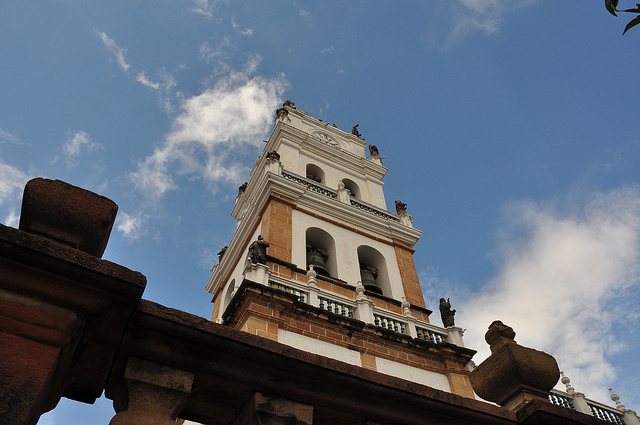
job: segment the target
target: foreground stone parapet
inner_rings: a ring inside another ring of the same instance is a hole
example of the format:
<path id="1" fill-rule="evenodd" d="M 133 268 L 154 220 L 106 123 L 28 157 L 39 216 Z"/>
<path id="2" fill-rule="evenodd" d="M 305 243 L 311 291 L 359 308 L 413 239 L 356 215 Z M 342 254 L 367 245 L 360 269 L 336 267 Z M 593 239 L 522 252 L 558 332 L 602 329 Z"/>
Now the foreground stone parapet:
<path id="1" fill-rule="evenodd" d="M 176 423 L 175 419 L 191 390 L 195 374 L 167 366 L 135 358 L 130 358 L 127 364 L 123 383 L 116 396 L 114 406 L 118 412 L 110 422 L 110 425 L 171 425 Z"/>
<path id="2" fill-rule="evenodd" d="M 256 392 L 247 403 L 242 413 L 236 421 L 236 425 L 312 425 L 313 421 L 313 406 L 289 400 L 281 397 L 271 396 Z"/>
<path id="3" fill-rule="evenodd" d="M 489 343 L 492 354 L 469 375 L 473 389 L 483 399 L 494 402 L 515 412 L 532 400 L 542 400 L 548 402 L 548 396 L 550 391 L 559 379 L 560 373 L 556 360 L 550 355 L 541 351 L 521 346 L 514 339 L 515 333 L 511 327 L 505 326 L 501 321 L 495 321 L 490 326 L 485 336 L 485 340 Z"/>
<path id="4" fill-rule="evenodd" d="M 108 241 L 118 209 L 117 204 L 108 198 L 59 180 L 52 180 L 41 178 L 34 178 L 27 183 L 24 190 L 19 229 L 27 232 L 36 234 L 63 244 L 80 250 L 97 257 L 102 257 Z"/>

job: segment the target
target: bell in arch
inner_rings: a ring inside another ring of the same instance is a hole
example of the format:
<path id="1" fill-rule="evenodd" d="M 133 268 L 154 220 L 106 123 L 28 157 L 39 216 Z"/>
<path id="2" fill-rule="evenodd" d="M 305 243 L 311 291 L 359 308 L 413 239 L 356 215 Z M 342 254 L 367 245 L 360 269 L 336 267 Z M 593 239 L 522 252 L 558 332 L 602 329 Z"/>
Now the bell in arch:
<path id="1" fill-rule="evenodd" d="M 365 266 L 361 266 L 360 273 L 361 271 L 361 278 L 362 284 L 365 288 L 365 290 L 374 293 L 382 295 L 383 293 L 381 289 L 377 285 L 375 278 L 376 277 L 370 267 Z"/>
<path id="2" fill-rule="evenodd" d="M 325 261 L 323 256 L 316 248 L 312 248 L 307 251 L 306 259 L 307 267 L 312 264 L 315 271 L 320 275 L 329 276 L 328 272 L 325 265 Z"/>

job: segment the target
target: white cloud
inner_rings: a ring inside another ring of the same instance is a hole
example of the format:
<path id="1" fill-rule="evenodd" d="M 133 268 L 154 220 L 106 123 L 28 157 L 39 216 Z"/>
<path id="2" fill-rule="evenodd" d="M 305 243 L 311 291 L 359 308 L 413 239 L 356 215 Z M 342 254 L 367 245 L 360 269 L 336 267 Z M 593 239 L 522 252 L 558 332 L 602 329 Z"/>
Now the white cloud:
<path id="1" fill-rule="evenodd" d="M 6 143 L 19 144 L 20 144 L 20 141 L 17 136 L 14 135 L 6 131 L 0 127 L 0 144 Z"/>
<path id="2" fill-rule="evenodd" d="M 74 165 L 74 161 L 82 154 L 91 152 L 97 149 L 104 149 L 103 145 L 94 141 L 85 131 L 81 130 L 74 133 L 69 133 L 67 140 L 63 146 L 63 152 L 66 158 L 68 166 Z"/>
<path id="3" fill-rule="evenodd" d="M 515 10 L 530 7 L 540 2 L 540 0 L 520 0 L 516 2 L 509 0 L 458 0 L 450 3 L 451 23 L 452 24 L 449 35 L 444 42 L 444 47 L 449 48 L 460 40 L 470 35 L 477 33 L 481 33 L 488 36 L 498 34 L 506 17 Z"/>
<path id="4" fill-rule="evenodd" d="M 453 307 L 458 309 L 456 324 L 469 329 L 464 336 L 466 345 L 480 352 L 475 356 L 477 364 L 488 355 L 488 347 L 483 338 L 489 324 L 495 320 L 501 320 L 517 332 L 516 340 L 523 345 L 547 352 L 554 356 L 577 390 L 586 393 L 589 398 L 607 400 L 607 389 L 617 374 L 610 356 L 621 350 L 633 348 L 624 346 L 630 330 L 639 326 L 637 296 L 640 288 L 640 192 L 636 186 L 594 195 L 580 204 L 552 205 L 539 205 L 532 203 L 513 204 L 507 210 L 508 225 L 502 230 L 500 244 L 501 272 L 478 293 L 471 293 L 448 282 L 439 281 L 432 270 L 425 295 L 432 299 L 437 292 L 442 296 L 451 296 Z"/>
<path id="5" fill-rule="evenodd" d="M 240 31 L 241 34 L 246 36 L 249 37 L 253 35 L 253 29 L 249 28 L 243 29 L 245 30 Z"/>
<path id="6" fill-rule="evenodd" d="M 0 205 L 13 198 L 18 196 L 17 194 L 21 193 L 25 185 L 29 178 L 26 174 L 17 168 L 4 163 L 0 158 Z"/>
<path id="7" fill-rule="evenodd" d="M 174 176 L 186 176 L 191 179 L 202 179 L 209 185 L 219 182 L 239 182 L 248 170 L 246 165 L 242 162 L 243 156 L 257 148 L 273 124 L 274 112 L 288 83 L 281 77 L 271 79 L 253 75 L 260 59 L 254 59 L 243 72 L 233 72 L 217 81 L 214 86 L 195 96 L 183 100 L 181 107 L 182 111 L 175 119 L 171 131 L 166 137 L 164 144 L 138 164 L 138 170 L 129 176 L 137 189 L 151 198 L 159 198 L 166 192 L 177 188 Z"/>
<path id="8" fill-rule="evenodd" d="M 334 51 L 334 46 L 329 46 L 324 49 L 320 50 L 321 55 L 322 54 L 326 54 L 331 52 Z"/>
<path id="9" fill-rule="evenodd" d="M 192 12 L 200 15 L 207 19 L 212 19 L 214 14 L 215 9 L 218 4 L 223 3 L 228 4 L 228 0 L 194 0 L 195 7 L 191 9 Z"/>
<path id="10" fill-rule="evenodd" d="M 11 209 L 8 216 L 5 218 L 4 223 L 7 226 L 17 228 L 19 224 L 20 215 L 17 213 L 15 209 Z"/>
<path id="11" fill-rule="evenodd" d="M 304 18 L 306 20 L 310 20 L 312 16 L 311 12 L 305 9 L 300 8 L 299 11 L 300 16 Z"/>
<path id="12" fill-rule="evenodd" d="M 145 73 L 142 71 L 138 73 L 136 77 L 136 81 L 137 81 L 144 85 L 153 89 L 157 90 L 160 88 L 160 84 L 158 83 L 153 82 L 146 77 Z"/>
<path id="13" fill-rule="evenodd" d="M 122 233 L 124 238 L 133 241 L 139 239 L 139 237 L 145 234 L 145 230 L 143 229 L 143 225 L 145 221 L 145 217 L 141 213 L 130 215 L 126 213 L 121 211 L 117 217 L 116 225 L 116 229 Z"/>
<path id="14" fill-rule="evenodd" d="M 123 71 L 127 72 L 130 66 L 130 65 L 126 63 L 124 56 L 126 49 L 121 47 L 117 46 L 114 40 L 110 38 L 104 32 L 100 32 L 96 34 L 100 37 L 105 47 L 116 57 L 116 61 Z"/>
<path id="15" fill-rule="evenodd" d="M 221 41 L 216 49 L 211 48 L 208 42 L 203 42 L 200 46 L 199 50 L 198 59 L 203 60 L 209 64 L 214 58 L 218 58 L 222 56 L 224 52 L 224 48 L 231 46 L 230 40 L 226 37 Z"/>
<path id="16" fill-rule="evenodd" d="M 151 88 L 155 90 L 163 90 L 168 93 L 171 89 L 177 85 L 175 78 L 171 74 L 167 72 L 165 68 L 162 68 L 157 77 L 158 77 L 159 82 L 155 82 L 149 79 L 143 71 L 139 72 L 136 77 L 136 80 L 145 86 Z"/>

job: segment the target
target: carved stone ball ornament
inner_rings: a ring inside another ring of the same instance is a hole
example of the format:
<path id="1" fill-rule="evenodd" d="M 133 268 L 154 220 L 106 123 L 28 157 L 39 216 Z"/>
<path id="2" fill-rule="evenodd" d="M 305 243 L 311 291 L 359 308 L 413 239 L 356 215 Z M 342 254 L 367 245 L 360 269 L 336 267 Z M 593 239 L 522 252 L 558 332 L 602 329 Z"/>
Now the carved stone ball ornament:
<path id="1" fill-rule="evenodd" d="M 516 331 L 499 321 L 495 321 L 490 325 L 484 339 L 490 344 L 492 354 L 471 372 L 470 379 L 472 387 L 476 394 L 482 398 L 514 411 L 518 410 L 531 400 L 548 400 L 549 393 L 560 377 L 560 373 L 556 360 L 550 355 L 541 351 L 519 345 L 514 339 Z"/>

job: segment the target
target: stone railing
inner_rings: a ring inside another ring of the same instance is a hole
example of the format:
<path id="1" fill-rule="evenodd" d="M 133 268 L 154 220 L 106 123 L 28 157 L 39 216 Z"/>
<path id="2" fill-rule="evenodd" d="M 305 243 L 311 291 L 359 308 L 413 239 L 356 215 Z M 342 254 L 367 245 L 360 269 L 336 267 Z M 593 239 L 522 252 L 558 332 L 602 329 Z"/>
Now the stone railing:
<path id="1" fill-rule="evenodd" d="M 283 285 L 283 284 L 270 281 L 269 284 L 270 287 L 286 292 L 297 296 L 299 300 L 306 303 L 307 301 L 307 295 L 308 294 L 303 291 L 299 290 L 287 285 Z"/>
<path id="2" fill-rule="evenodd" d="M 350 201 L 351 205 L 356 207 L 364 211 L 368 212 L 377 216 L 383 218 L 394 221 L 400 221 L 397 217 L 384 212 L 377 209 L 373 207 L 357 201 L 351 199 Z"/>
<path id="3" fill-rule="evenodd" d="M 399 333 L 406 334 L 407 332 L 407 327 L 406 323 L 399 320 L 396 320 L 389 317 L 374 313 L 374 323 L 376 326 L 391 330 Z"/>
<path id="4" fill-rule="evenodd" d="M 634 411 L 625 408 L 619 401 L 619 397 L 612 392 L 611 398 L 618 404 L 617 408 L 606 405 L 586 398 L 584 394 L 576 391 L 570 384 L 570 379 L 563 375 L 562 381 L 567 387 L 567 392 L 561 391 L 553 388 L 549 396 L 549 401 L 553 404 L 580 412 L 617 425 L 640 425 L 640 420 Z"/>
<path id="5" fill-rule="evenodd" d="M 593 416 L 599 419 L 607 421 L 619 425 L 623 425 L 625 424 L 622 417 L 623 415 L 619 412 L 612 408 L 606 408 L 592 403 L 588 403 L 590 409 Z"/>
<path id="6" fill-rule="evenodd" d="M 306 179 L 287 173 L 283 171 L 282 176 L 287 179 L 306 186 L 309 190 L 331 198 L 337 198 L 337 193 L 325 187 L 323 187 Z"/>
<path id="7" fill-rule="evenodd" d="M 354 307 L 345 303 L 332 300 L 328 298 L 322 297 L 318 297 L 319 301 L 319 307 L 332 313 L 339 314 L 343 316 L 353 318 Z"/>
<path id="8" fill-rule="evenodd" d="M 416 327 L 417 338 L 420 339 L 437 343 L 445 342 L 447 337 L 446 333 L 442 333 L 422 328 Z"/>
<path id="9" fill-rule="evenodd" d="M 322 195 L 335 199 L 338 197 L 337 192 L 334 191 L 326 187 L 322 186 L 303 177 L 282 171 L 281 174 L 284 178 L 305 186 L 309 190 Z M 350 199 L 350 205 L 379 217 L 396 222 L 400 221 L 398 217 L 378 209 L 361 201 Z"/>
<path id="10" fill-rule="evenodd" d="M 368 299 L 364 302 L 338 296 L 332 292 L 326 291 L 314 285 L 309 285 L 274 277 L 269 277 L 268 273 L 264 275 L 267 282 L 258 282 L 290 294 L 296 295 L 300 301 L 344 317 L 359 319 L 366 323 L 415 338 L 434 343 L 449 342 L 463 347 L 461 336 L 461 329 L 454 327 L 445 329 L 417 319 L 412 316 L 406 316 L 376 307 L 374 303 Z"/>

